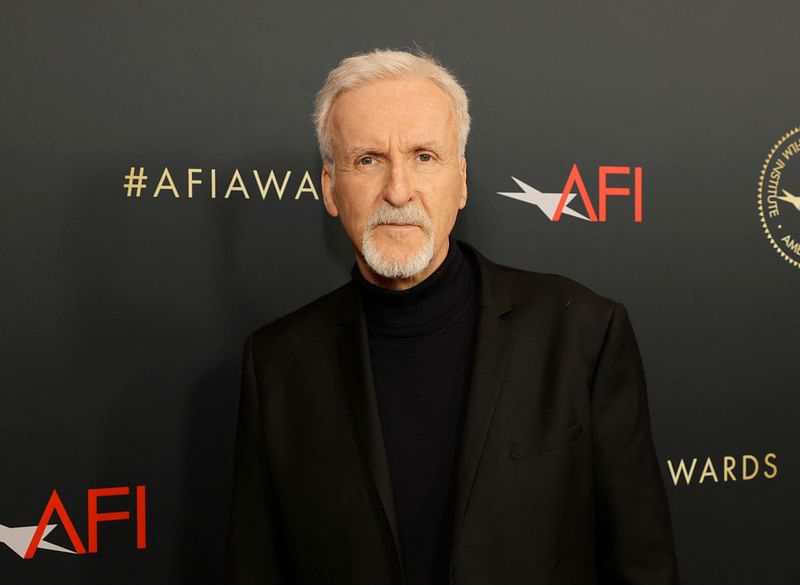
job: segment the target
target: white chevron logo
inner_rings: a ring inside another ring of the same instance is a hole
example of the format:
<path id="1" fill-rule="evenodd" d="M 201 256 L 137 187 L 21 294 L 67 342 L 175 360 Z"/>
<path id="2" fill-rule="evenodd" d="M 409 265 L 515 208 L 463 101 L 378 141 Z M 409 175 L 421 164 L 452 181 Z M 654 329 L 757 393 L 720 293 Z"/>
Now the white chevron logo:
<path id="1" fill-rule="evenodd" d="M 561 193 L 545 193 L 512 176 L 512 178 L 522 190 L 522 192 L 498 192 L 500 195 L 537 206 L 551 222 L 552 221 L 557 207 L 562 195 Z M 568 207 L 577 194 L 575 193 L 569 193 L 564 207 L 561 213 L 586 221 L 591 221 L 589 218 L 579 213 Z"/>
<path id="2" fill-rule="evenodd" d="M 18 555 L 23 558 L 34 536 L 37 526 L 9 527 L 0 524 L 0 542 L 5 544 Z M 47 524 L 43 536 L 37 548 L 40 549 L 72 554 L 76 552 L 46 541 L 45 538 L 58 524 Z"/>

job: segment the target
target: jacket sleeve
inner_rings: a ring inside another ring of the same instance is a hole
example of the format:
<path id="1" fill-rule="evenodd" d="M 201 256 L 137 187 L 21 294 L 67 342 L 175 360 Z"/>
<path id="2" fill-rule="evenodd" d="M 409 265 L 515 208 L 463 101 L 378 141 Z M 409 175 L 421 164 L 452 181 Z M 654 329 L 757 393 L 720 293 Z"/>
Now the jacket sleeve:
<path id="1" fill-rule="evenodd" d="M 679 581 L 668 504 L 652 438 L 643 367 L 633 330 L 624 307 L 615 305 L 597 362 L 592 390 L 593 447 L 596 513 L 595 558 L 598 585 L 678 585 Z"/>
<path id="2" fill-rule="evenodd" d="M 242 382 L 235 445 L 233 490 L 227 556 L 226 581 L 227 585 L 275 585 L 288 583 L 285 570 L 285 556 L 281 554 L 277 509 L 271 493 L 263 425 L 264 415 L 258 391 L 253 362 L 253 350 L 254 342 L 252 334 L 245 344 L 242 372 Z"/>

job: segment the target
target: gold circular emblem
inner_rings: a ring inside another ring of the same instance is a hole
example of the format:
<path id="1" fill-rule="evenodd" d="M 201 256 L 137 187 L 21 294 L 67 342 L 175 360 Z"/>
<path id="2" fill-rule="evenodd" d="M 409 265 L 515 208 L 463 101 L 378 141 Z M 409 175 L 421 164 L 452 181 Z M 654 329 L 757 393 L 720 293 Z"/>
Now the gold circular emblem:
<path id="1" fill-rule="evenodd" d="M 775 144 L 764 162 L 758 184 L 758 208 L 761 224 L 774 249 L 788 262 L 795 267 L 800 268 L 800 127 L 796 127 L 782 136 Z"/>

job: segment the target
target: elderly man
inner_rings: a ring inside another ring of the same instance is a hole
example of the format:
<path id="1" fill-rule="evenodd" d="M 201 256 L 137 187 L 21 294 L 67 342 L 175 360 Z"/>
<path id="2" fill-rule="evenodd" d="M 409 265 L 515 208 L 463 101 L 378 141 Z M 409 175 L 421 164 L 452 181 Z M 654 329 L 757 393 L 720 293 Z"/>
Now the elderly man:
<path id="1" fill-rule="evenodd" d="M 624 583 L 654 585 L 678 583 L 668 508 L 652 441 L 641 361 L 625 308 L 569 280 L 495 265 L 469 246 L 449 238 L 458 213 L 467 202 L 466 144 L 470 122 L 465 91 L 449 72 L 428 56 L 395 51 L 379 51 L 347 58 L 330 73 L 317 98 L 315 118 L 323 162 L 322 183 L 326 211 L 339 219 L 356 252 L 350 283 L 253 333 L 246 343 L 238 427 L 228 565 L 229 583 L 476 585 Z"/>

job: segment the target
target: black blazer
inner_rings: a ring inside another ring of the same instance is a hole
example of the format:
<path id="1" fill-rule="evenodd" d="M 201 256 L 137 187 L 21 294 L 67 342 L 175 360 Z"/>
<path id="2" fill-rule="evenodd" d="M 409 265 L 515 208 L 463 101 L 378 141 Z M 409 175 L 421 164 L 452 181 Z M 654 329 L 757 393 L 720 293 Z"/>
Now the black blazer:
<path id="1" fill-rule="evenodd" d="M 635 338 L 624 308 L 563 277 L 532 273 L 495 265 L 467 246 L 480 266 L 481 303 L 471 380 L 455 476 L 450 583 L 461 585 L 631 584 L 662 585 L 678 583 L 668 507 L 651 436 L 644 377 Z M 404 580 L 390 475 L 372 380 L 365 323 L 357 291 L 351 283 L 254 332 L 246 342 L 235 454 L 235 471 L 228 554 L 228 582 L 238 584 L 402 584 Z"/>

